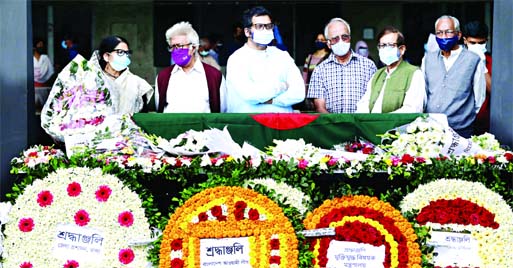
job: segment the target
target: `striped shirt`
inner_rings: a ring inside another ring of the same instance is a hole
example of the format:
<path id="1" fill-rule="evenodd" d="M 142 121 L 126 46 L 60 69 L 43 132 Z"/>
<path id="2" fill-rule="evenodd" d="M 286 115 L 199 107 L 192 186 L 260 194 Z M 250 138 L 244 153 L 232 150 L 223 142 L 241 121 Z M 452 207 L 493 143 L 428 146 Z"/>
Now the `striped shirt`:
<path id="1" fill-rule="evenodd" d="M 346 64 L 339 63 L 333 53 L 324 61 L 316 67 L 312 75 L 309 85 L 308 98 L 324 99 L 326 103 L 326 109 L 331 113 L 354 113 L 358 102 L 364 94 L 367 88 L 367 84 L 377 69 L 374 62 L 351 51 L 351 58 Z"/>

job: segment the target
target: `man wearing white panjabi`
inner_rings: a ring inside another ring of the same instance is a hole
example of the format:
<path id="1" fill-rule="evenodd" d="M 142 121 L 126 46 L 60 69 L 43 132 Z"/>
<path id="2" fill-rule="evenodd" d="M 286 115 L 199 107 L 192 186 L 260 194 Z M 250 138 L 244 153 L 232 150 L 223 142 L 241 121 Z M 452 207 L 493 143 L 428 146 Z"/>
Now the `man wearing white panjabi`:
<path id="1" fill-rule="evenodd" d="M 245 45 L 233 53 L 228 60 L 227 67 L 227 112 L 243 113 L 260 112 L 292 112 L 292 105 L 303 101 L 305 96 L 304 83 L 301 73 L 288 53 L 270 45 L 274 38 L 273 30 L 275 26 L 272 22 L 270 12 L 262 7 L 255 7 L 244 12 L 243 19 L 244 31 L 248 39 Z"/>

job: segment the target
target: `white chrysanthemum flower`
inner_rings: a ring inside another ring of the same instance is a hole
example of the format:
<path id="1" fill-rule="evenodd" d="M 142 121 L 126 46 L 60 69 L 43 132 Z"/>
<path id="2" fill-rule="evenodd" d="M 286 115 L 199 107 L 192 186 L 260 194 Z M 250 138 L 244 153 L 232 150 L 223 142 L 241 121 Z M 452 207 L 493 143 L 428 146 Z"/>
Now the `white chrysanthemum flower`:
<path id="1" fill-rule="evenodd" d="M 145 267 L 147 260 L 147 252 L 145 246 L 129 247 L 130 241 L 146 241 L 151 240 L 151 234 L 141 201 L 138 195 L 127 188 L 114 175 L 102 174 L 101 169 L 75 168 L 57 170 L 43 179 L 37 180 L 25 188 L 24 192 L 18 197 L 9 214 L 10 221 L 6 226 L 5 232 L 6 236 L 5 250 L 8 254 L 5 263 L 6 267 L 17 267 L 25 261 L 30 261 L 34 267 L 62 267 L 67 259 L 74 259 L 79 262 L 80 266 L 96 268 L 111 267 L 125 267 L 120 263 L 119 256 L 120 250 L 131 248 L 135 257 L 128 266 L 135 267 Z M 85 231 L 90 228 L 99 231 L 103 237 L 102 252 L 104 258 L 82 258 L 80 254 L 67 253 L 66 259 L 61 259 L 54 254 L 54 245 L 59 241 L 54 231 L 48 233 L 62 225 L 70 225 L 79 230 Z M 34 226 L 30 231 L 21 231 L 18 225 L 22 219 L 32 219 Z M 74 215 L 81 210 L 87 212 L 89 220 L 83 220 L 84 226 L 80 227 Z M 39 204 L 38 195 L 47 191 L 51 196 L 50 201 L 43 206 Z M 80 185 L 80 191 L 74 192 L 70 187 L 71 182 Z M 127 218 L 119 219 L 120 215 L 128 211 Z M 97 193 L 101 187 L 105 187 L 102 194 Z"/>

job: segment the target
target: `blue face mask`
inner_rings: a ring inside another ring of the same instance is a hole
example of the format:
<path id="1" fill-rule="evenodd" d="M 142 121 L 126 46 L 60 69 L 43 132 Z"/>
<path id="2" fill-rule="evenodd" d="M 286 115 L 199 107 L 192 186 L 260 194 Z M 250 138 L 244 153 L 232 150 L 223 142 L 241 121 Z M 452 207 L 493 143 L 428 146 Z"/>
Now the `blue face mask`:
<path id="1" fill-rule="evenodd" d="M 327 48 L 327 46 L 326 42 L 319 41 L 315 41 L 315 45 L 316 49 L 323 49 Z"/>
<path id="2" fill-rule="evenodd" d="M 396 47 L 387 47 L 379 49 L 379 56 L 381 61 L 387 66 L 392 64 L 396 62 L 400 59 L 400 54 L 401 56 L 399 49 Z"/>
<path id="3" fill-rule="evenodd" d="M 438 45 L 442 51 L 450 51 L 458 42 L 458 37 L 456 34 L 454 37 L 448 38 L 440 38 L 436 37 L 436 42 L 437 40 Z"/>
<path id="4" fill-rule="evenodd" d="M 115 70 L 117 71 L 121 71 L 127 68 L 131 61 L 129 57 L 125 55 L 123 56 L 119 56 L 115 53 L 113 53 L 113 60 L 109 62 L 110 66 Z"/>

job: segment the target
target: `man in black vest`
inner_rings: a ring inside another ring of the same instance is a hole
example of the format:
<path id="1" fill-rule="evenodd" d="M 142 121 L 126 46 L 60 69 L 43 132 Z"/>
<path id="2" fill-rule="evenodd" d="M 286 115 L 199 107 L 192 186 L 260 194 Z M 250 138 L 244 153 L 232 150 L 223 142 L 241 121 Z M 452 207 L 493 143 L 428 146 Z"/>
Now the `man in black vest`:
<path id="1" fill-rule="evenodd" d="M 179 22 L 166 31 L 166 36 L 173 65 L 162 70 L 158 75 L 156 79 L 155 101 L 157 112 L 172 113 L 217 113 L 225 111 L 225 103 L 224 99 L 226 90 L 224 79 L 221 72 L 215 68 L 200 61 L 198 53 L 199 41 L 199 37 L 197 33 L 188 22 Z"/>

